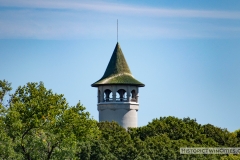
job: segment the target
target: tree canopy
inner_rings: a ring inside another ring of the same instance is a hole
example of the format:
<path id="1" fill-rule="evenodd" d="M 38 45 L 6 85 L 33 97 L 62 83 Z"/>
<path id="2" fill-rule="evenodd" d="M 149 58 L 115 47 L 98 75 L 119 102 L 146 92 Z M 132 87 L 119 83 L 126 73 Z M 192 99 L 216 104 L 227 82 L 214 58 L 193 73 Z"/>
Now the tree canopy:
<path id="1" fill-rule="evenodd" d="M 115 122 L 98 122 L 90 117 L 90 113 L 86 112 L 84 106 L 79 102 L 74 106 L 69 105 L 63 94 L 58 94 L 45 88 L 43 83 L 27 83 L 26 85 L 18 87 L 13 94 L 9 94 L 12 89 L 11 84 L 7 80 L 0 81 L 0 159 L 32 159 L 69 159 L 92 160 L 157 160 L 174 159 L 178 160 L 193 159 L 211 159 L 234 160 L 240 159 L 240 155 L 224 155 L 214 154 L 210 155 L 190 154 L 180 154 L 180 147 L 240 147 L 240 129 L 233 132 L 208 124 L 204 125 L 198 124 L 195 119 L 187 118 L 180 119 L 172 116 L 153 119 L 148 125 L 136 128 L 128 128 L 127 130 L 123 128 Z"/>
<path id="2" fill-rule="evenodd" d="M 10 95 L 9 103 L 6 107 L 1 104 L 1 132 L 2 130 L 1 138 L 5 143 L 13 146 L 6 146 L 2 155 L 0 156 L 8 156 L 5 158 L 13 158 L 16 154 L 19 159 L 70 159 L 75 157 L 79 149 L 79 144 L 83 141 L 91 140 L 98 135 L 97 122 L 90 118 L 90 114 L 84 111 L 85 109 L 79 102 L 74 106 L 69 106 L 69 105 L 63 95 L 54 93 L 50 90 L 47 90 L 42 82 L 38 83 L 27 83 L 27 85 L 18 87 L 14 94 Z M 1 93 L 6 93 L 3 88 Z"/>

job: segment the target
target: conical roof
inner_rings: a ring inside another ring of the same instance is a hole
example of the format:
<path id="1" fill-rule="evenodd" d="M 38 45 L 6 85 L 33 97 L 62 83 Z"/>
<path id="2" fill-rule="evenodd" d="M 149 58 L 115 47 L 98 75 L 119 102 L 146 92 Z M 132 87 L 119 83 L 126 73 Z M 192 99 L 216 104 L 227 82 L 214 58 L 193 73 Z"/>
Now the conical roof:
<path id="1" fill-rule="evenodd" d="M 113 53 L 107 67 L 105 72 L 102 78 L 96 82 L 91 85 L 93 87 L 97 87 L 101 85 L 117 84 L 128 85 L 133 85 L 141 87 L 144 87 L 145 85 L 137 80 L 133 77 L 126 61 L 122 51 L 120 47 L 119 43 L 117 43 Z"/>

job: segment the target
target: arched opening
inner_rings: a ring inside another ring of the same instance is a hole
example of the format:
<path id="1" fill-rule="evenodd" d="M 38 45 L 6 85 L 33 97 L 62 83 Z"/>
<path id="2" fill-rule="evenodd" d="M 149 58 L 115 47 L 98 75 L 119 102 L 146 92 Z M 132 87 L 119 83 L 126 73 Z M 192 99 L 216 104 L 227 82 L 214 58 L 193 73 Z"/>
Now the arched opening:
<path id="1" fill-rule="evenodd" d="M 136 92 L 137 91 L 133 90 L 131 92 L 131 100 L 132 102 L 136 102 Z"/>
<path id="2" fill-rule="evenodd" d="M 98 90 L 98 103 L 100 103 L 100 100 L 101 94 L 100 90 Z"/>
<path id="3" fill-rule="evenodd" d="M 120 89 L 116 92 L 118 93 L 116 100 L 117 101 L 127 101 L 126 95 L 126 91 L 124 89 Z"/>
<path id="4" fill-rule="evenodd" d="M 104 101 L 108 102 L 111 101 L 112 101 L 112 91 L 108 89 L 107 88 L 104 92 Z"/>

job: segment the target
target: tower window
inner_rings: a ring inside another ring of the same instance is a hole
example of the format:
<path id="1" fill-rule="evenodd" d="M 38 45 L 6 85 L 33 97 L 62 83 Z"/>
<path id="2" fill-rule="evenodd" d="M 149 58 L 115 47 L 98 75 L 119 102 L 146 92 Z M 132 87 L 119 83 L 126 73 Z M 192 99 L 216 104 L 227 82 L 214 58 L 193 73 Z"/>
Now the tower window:
<path id="1" fill-rule="evenodd" d="M 112 91 L 108 89 L 107 88 L 104 92 L 104 101 L 108 102 L 111 101 L 112 101 Z"/>
<path id="2" fill-rule="evenodd" d="M 117 91 L 118 95 L 116 99 L 116 101 L 127 101 L 126 95 L 126 91 L 124 89 L 120 89 Z"/>
<path id="3" fill-rule="evenodd" d="M 131 100 L 132 102 L 136 102 L 136 92 L 137 91 L 133 90 L 131 92 Z"/>

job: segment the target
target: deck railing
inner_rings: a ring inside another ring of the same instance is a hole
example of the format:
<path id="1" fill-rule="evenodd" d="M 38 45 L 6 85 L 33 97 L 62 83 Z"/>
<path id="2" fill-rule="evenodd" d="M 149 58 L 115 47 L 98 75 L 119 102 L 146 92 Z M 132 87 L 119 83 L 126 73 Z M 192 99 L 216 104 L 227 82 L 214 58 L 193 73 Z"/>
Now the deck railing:
<path id="1" fill-rule="evenodd" d="M 116 102 L 127 102 L 128 101 L 127 98 L 116 98 Z M 113 102 L 113 98 L 106 98 L 105 97 L 104 102 Z M 133 102 L 137 102 L 137 99 L 133 98 L 129 101 Z"/>
<path id="2" fill-rule="evenodd" d="M 116 98 L 116 102 L 127 102 L 127 98 Z"/>
<path id="3" fill-rule="evenodd" d="M 105 98 L 104 101 L 107 102 L 112 102 L 113 100 L 113 98 Z"/>

